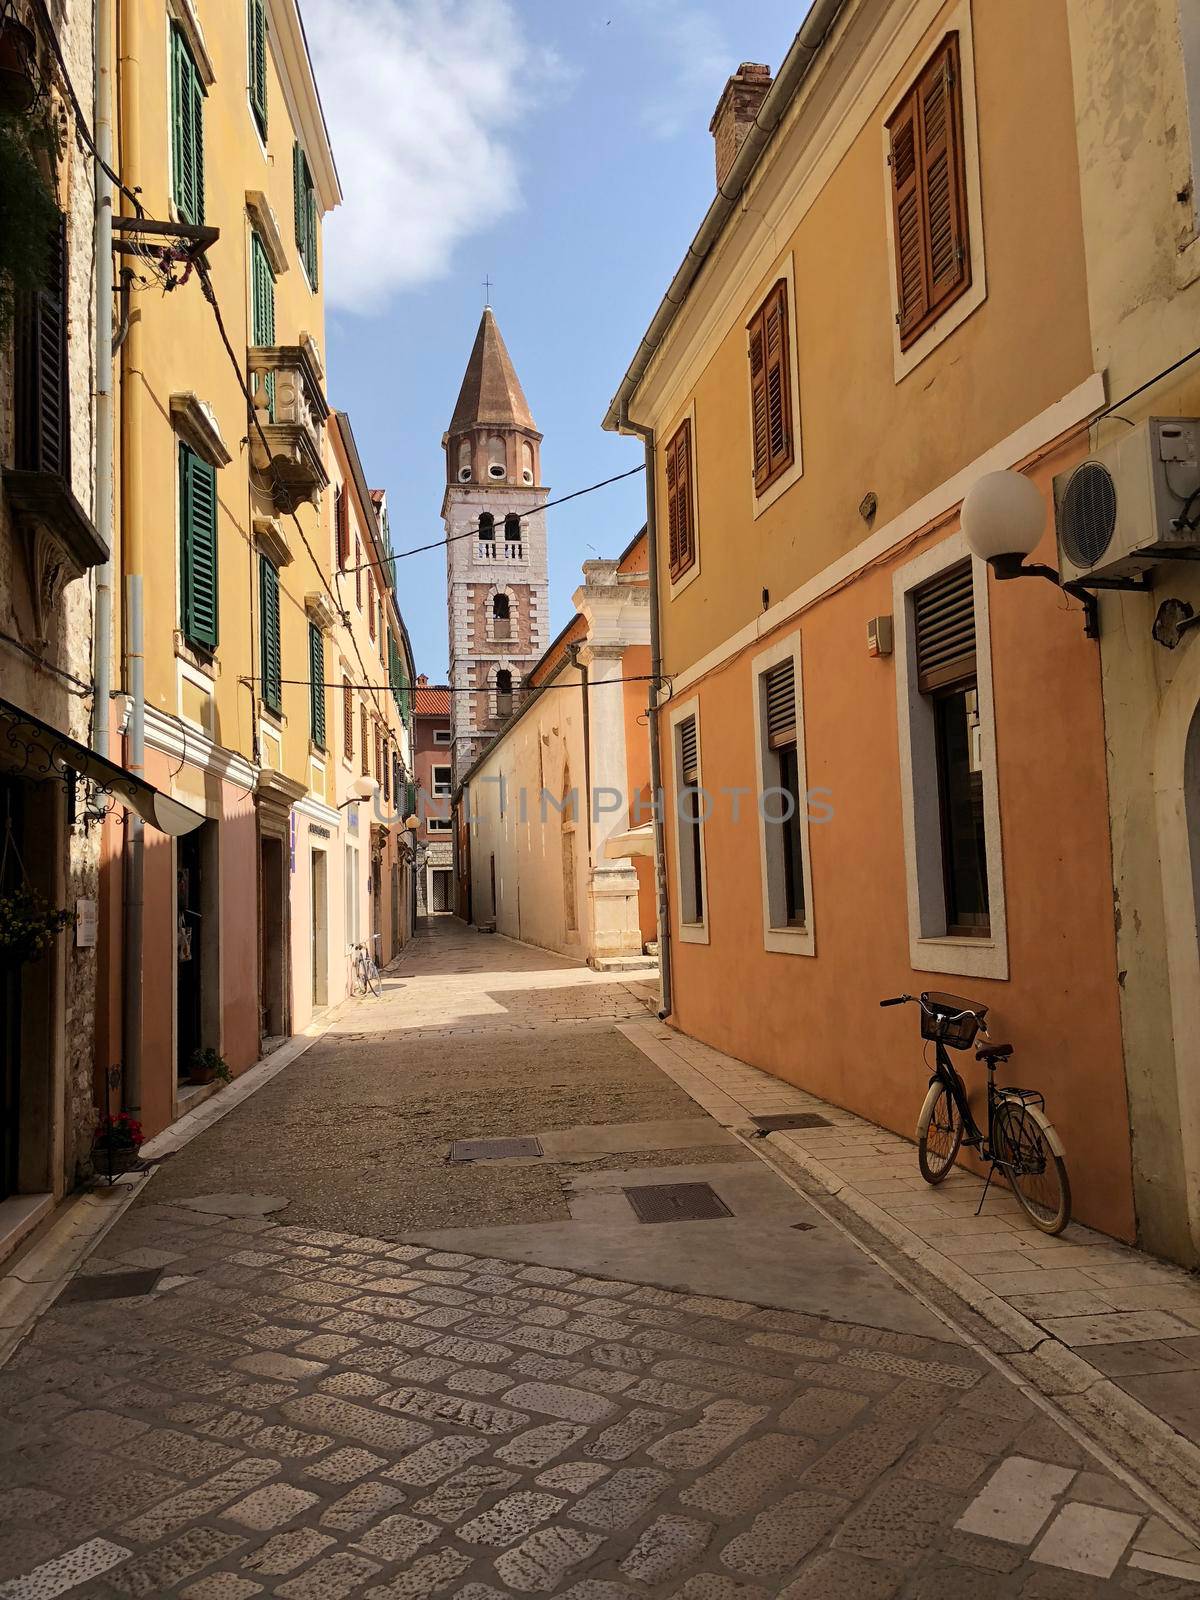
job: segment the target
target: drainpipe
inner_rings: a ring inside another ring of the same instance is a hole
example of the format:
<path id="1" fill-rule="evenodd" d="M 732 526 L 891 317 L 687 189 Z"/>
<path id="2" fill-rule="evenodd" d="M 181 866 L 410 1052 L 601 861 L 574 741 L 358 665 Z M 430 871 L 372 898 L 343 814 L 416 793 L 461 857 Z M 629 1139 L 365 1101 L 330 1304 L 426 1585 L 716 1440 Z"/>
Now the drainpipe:
<path id="1" fill-rule="evenodd" d="M 619 431 L 634 434 L 642 439 L 645 453 L 646 520 L 650 615 L 651 679 L 647 709 L 650 747 L 650 768 L 661 997 L 659 1017 L 666 1018 L 672 1011 L 672 970 L 669 907 L 665 847 L 660 733 L 658 710 L 662 668 L 657 550 L 655 451 L 654 429 L 634 422 L 628 415 L 627 399 L 622 399 L 619 418 Z"/>
<path id="2" fill-rule="evenodd" d="M 113 293 L 112 221 L 113 187 L 101 163 L 112 166 L 111 61 L 112 0 L 97 0 L 95 19 L 95 138 L 99 157 L 94 166 L 96 193 L 95 242 L 95 323 L 97 343 L 95 413 L 96 468 L 93 520 L 108 554 L 97 574 L 94 622 L 94 658 L 93 747 L 100 756 L 108 757 L 111 699 L 113 495 L 113 360 L 112 337 Z"/>
<path id="3" fill-rule="evenodd" d="M 589 874 L 592 867 L 592 802 L 589 681 L 588 667 L 579 660 L 579 642 L 574 642 L 567 647 L 571 661 L 580 674 L 583 749 L 584 755 L 584 793 L 583 804 L 586 820 L 586 840 Z"/>
<path id="4" fill-rule="evenodd" d="M 124 763 L 134 776 L 144 778 L 143 507 L 142 443 L 144 423 L 142 363 L 143 335 L 141 311 L 134 308 L 122 348 L 121 414 L 121 501 L 122 549 L 126 607 L 122 632 L 125 686 L 130 702 Z M 124 1108 L 140 1120 L 142 1093 L 144 822 L 131 810 L 127 810 L 124 873 L 123 1070 L 122 1091 Z M 140 174 L 140 44 L 142 7 L 139 0 L 120 6 L 121 42 L 119 72 L 121 171 L 125 185 L 136 192 Z"/>

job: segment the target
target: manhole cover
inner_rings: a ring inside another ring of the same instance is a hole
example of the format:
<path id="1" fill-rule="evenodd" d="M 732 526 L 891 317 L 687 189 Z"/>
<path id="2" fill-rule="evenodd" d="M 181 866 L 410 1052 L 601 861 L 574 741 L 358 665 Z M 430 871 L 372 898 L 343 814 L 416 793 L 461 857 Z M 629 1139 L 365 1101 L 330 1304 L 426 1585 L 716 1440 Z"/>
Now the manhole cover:
<path id="1" fill-rule="evenodd" d="M 827 1118 L 815 1113 L 796 1113 L 750 1118 L 755 1126 L 764 1133 L 779 1131 L 786 1131 L 824 1127 L 829 1127 L 833 1125 Z"/>
<path id="2" fill-rule="evenodd" d="M 162 1267 L 75 1277 L 58 1296 L 58 1304 L 144 1296 L 152 1290 L 162 1274 Z"/>
<path id="3" fill-rule="evenodd" d="M 710 1185 L 702 1183 L 683 1183 L 625 1188 L 624 1192 L 640 1222 L 649 1223 L 689 1220 L 704 1220 L 732 1216 L 732 1212 L 721 1200 Z"/>
<path id="4" fill-rule="evenodd" d="M 466 1140 L 453 1141 L 449 1158 L 452 1163 L 457 1163 L 527 1157 L 541 1157 L 543 1152 L 540 1142 L 536 1137 L 519 1137 Z"/>

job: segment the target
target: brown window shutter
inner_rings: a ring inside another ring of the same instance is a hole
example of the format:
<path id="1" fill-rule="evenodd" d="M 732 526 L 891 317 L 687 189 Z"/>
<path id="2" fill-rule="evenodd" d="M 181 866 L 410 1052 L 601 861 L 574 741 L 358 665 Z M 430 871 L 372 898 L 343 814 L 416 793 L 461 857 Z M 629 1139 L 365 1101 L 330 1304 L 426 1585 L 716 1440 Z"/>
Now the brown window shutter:
<path id="1" fill-rule="evenodd" d="M 765 307 L 755 315 L 748 327 L 751 400 L 753 477 L 757 486 L 764 487 L 769 470 L 769 443 L 768 406 L 764 344 Z"/>
<path id="2" fill-rule="evenodd" d="M 976 671 L 976 642 L 974 618 L 972 565 L 969 561 L 947 571 L 915 591 L 913 598 L 917 676 L 919 692 L 927 693 L 974 676 Z"/>
<path id="3" fill-rule="evenodd" d="M 756 492 L 761 493 L 792 464 L 795 458 L 789 354 L 787 282 L 781 278 L 775 285 L 748 327 L 752 425 L 753 468 Z"/>
<path id="4" fill-rule="evenodd" d="M 665 469 L 667 491 L 668 541 L 669 570 L 672 576 L 677 572 L 679 558 L 678 498 L 676 493 L 678 474 L 677 447 L 677 436 L 673 436 L 666 446 Z"/>
<path id="5" fill-rule="evenodd" d="M 343 675 L 343 714 L 344 736 L 344 753 L 347 760 L 352 762 L 354 753 L 353 693 L 350 680 Z"/>
<path id="6" fill-rule="evenodd" d="M 344 488 L 339 488 L 335 495 L 335 518 L 337 542 L 337 557 L 339 569 L 344 570 L 349 564 L 350 552 L 349 522 L 347 496 Z"/>
<path id="7" fill-rule="evenodd" d="M 764 673 L 767 729 L 769 747 L 775 749 L 796 743 L 796 713 L 794 659 L 789 657 Z"/>
<path id="8" fill-rule="evenodd" d="M 362 553 L 360 541 L 356 538 L 355 543 L 355 585 L 356 605 L 361 612 L 362 606 Z"/>
<path id="9" fill-rule="evenodd" d="M 683 780 L 686 785 L 695 785 L 698 780 L 698 742 L 696 721 L 694 716 L 686 719 L 679 725 L 680 763 Z"/>
<path id="10" fill-rule="evenodd" d="M 59 476 L 69 480 L 70 452 L 67 331 L 68 327 L 66 237 L 66 218 L 61 216 L 51 230 L 46 253 L 46 276 L 44 288 L 19 296 L 15 314 L 14 367 L 14 453 L 17 469 Z"/>
<path id="11" fill-rule="evenodd" d="M 376 611 L 374 581 L 371 573 L 369 571 L 366 576 L 368 616 L 369 636 L 373 642 L 376 637 Z"/>
<path id="12" fill-rule="evenodd" d="M 695 548 L 691 470 L 691 432 L 690 419 L 684 419 L 668 444 L 667 455 L 668 517 L 670 573 L 673 580 L 692 566 L 695 559 Z"/>
<path id="13" fill-rule="evenodd" d="M 370 775 L 370 722 L 365 705 L 361 710 L 361 770 L 363 775 Z"/>
<path id="14" fill-rule="evenodd" d="M 901 349 L 909 347 L 971 282 L 967 231 L 958 34 L 949 34 L 889 122 L 898 317 Z"/>

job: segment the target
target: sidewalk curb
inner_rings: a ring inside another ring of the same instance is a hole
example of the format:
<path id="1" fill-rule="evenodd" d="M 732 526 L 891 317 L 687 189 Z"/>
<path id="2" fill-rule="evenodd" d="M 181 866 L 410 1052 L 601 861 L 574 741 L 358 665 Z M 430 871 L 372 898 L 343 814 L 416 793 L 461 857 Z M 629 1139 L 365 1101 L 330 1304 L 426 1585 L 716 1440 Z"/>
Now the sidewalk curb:
<path id="1" fill-rule="evenodd" d="M 33 1242 L 8 1261 L 0 1277 L 0 1366 L 1 1370 L 41 1315 L 153 1179 L 157 1166 L 145 1173 L 124 1175 L 111 1185 L 70 1196 L 32 1237 Z M 243 1072 L 232 1083 L 185 1114 L 142 1146 L 142 1153 L 154 1159 L 173 1154 L 233 1110 L 298 1059 L 329 1030 L 353 995 L 331 1008 L 318 1024 L 292 1036 L 287 1042 Z"/>
<path id="2" fill-rule="evenodd" d="M 1196 1539 L 1195 1508 L 1200 1502 L 1200 1449 L 1108 1378 L 1079 1353 L 1025 1317 L 806 1152 L 801 1144 L 783 1131 L 767 1135 L 767 1142 L 812 1182 L 971 1307 L 1010 1346 L 996 1353 L 1030 1384 L 1072 1418 L 1090 1438 L 1128 1464 L 1128 1469 L 1145 1479 L 1188 1525 L 1189 1536 Z"/>

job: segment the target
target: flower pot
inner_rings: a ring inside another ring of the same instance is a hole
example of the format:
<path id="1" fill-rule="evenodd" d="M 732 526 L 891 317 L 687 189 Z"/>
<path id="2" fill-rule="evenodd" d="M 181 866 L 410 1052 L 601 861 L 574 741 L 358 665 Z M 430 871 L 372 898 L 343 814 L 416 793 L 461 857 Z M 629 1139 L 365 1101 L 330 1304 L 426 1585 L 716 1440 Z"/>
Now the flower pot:
<path id="1" fill-rule="evenodd" d="M 33 105 L 36 95 L 33 65 L 35 58 L 35 39 L 30 29 L 13 17 L 7 17 L 0 25 L 0 110 L 13 113 L 24 113 Z"/>
<path id="2" fill-rule="evenodd" d="M 215 1078 L 215 1069 L 209 1065 L 194 1065 L 190 1067 L 188 1080 L 190 1084 L 198 1086 L 210 1084 Z"/>

